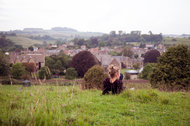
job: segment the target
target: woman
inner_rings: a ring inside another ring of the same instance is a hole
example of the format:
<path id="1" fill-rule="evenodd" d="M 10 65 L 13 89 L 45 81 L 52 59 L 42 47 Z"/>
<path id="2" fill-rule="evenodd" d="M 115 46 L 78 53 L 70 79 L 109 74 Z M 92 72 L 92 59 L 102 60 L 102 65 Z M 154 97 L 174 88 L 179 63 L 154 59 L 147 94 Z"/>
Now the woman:
<path id="1" fill-rule="evenodd" d="M 104 80 L 103 84 L 103 88 L 102 93 L 103 95 L 109 93 L 110 90 L 112 93 L 113 94 L 117 94 L 121 93 L 123 89 L 123 84 L 121 79 L 120 81 L 120 71 L 118 67 L 113 65 L 110 65 L 108 69 L 109 69 L 109 75 L 110 77 Z"/>

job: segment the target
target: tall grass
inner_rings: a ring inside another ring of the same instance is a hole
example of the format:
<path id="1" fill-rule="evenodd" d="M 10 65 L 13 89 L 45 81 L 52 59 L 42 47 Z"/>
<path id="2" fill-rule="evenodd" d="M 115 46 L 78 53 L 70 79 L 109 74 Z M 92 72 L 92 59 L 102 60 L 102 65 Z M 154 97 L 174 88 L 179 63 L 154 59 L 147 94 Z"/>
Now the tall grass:
<path id="1" fill-rule="evenodd" d="M 190 94 L 182 92 L 161 92 L 157 90 L 150 89 L 138 89 L 133 91 L 128 89 L 119 95 L 101 95 L 101 91 L 97 90 L 81 90 L 79 86 L 74 83 L 72 86 L 56 86 L 46 85 L 26 87 L 18 86 L 4 86 L 0 85 L 0 125 L 20 125 L 18 126 L 27 125 L 78 125 L 106 125 L 110 126 L 115 125 L 126 125 L 132 126 L 134 125 L 143 126 L 156 125 L 154 126 L 160 125 L 167 126 L 165 125 L 188 126 L 190 123 Z"/>

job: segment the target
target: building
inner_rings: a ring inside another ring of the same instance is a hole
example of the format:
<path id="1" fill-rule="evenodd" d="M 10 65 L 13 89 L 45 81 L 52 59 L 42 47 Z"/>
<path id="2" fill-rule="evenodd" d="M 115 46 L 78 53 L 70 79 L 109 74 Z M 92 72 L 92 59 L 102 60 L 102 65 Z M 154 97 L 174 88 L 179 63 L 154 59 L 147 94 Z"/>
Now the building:
<path id="1" fill-rule="evenodd" d="M 28 53 L 30 54 L 24 54 L 10 53 L 10 63 L 14 64 L 17 63 L 35 63 L 37 68 L 38 69 L 39 69 L 44 66 L 45 66 L 45 55 L 43 54 L 34 54 L 36 53 L 32 54 Z"/>
<path id="2" fill-rule="evenodd" d="M 129 74 L 131 80 L 137 80 L 138 78 L 138 74 L 140 73 L 136 70 L 126 70 L 125 73 Z"/>

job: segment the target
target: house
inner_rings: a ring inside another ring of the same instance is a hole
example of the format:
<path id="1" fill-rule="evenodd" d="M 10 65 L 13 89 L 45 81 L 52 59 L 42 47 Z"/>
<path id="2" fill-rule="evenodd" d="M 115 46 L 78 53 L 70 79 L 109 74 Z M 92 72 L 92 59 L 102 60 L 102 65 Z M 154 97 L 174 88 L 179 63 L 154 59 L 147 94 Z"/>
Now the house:
<path id="1" fill-rule="evenodd" d="M 81 48 L 82 50 L 86 50 L 86 45 L 82 45 Z"/>
<path id="2" fill-rule="evenodd" d="M 97 59 L 101 62 L 102 67 L 104 67 L 104 68 L 107 72 L 107 69 L 110 64 L 114 64 L 120 67 L 121 69 L 121 62 L 117 59 L 110 55 L 106 55 L 108 54 L 104 55 L 95 55 Z"/>
<path id="3" fill-rule="evenodd" d="M 126 70 L 125 73 L 129 74 L 131 80 L 137 80 L 138 78 L 138 74 L 140 73 L 136 70 Z"/>
<path id="4" fill-rule="evenodd" d="M 27 54 L 24 54 L 10 53 L 10 63 L 14 64 L 17 63 L 35 63 L 38 69 L 39 69 L 44 66 L 45 66 L 45 55 L 43 54 L 34 54 L 36 53 L 32 54 L 33 53 L 29 54 L 31 53 Z"/>

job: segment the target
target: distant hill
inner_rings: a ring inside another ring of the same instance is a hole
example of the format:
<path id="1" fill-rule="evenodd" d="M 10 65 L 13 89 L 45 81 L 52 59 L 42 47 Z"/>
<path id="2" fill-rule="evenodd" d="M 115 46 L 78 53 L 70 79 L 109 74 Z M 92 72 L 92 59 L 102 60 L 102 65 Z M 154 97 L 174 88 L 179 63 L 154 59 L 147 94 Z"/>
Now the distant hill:
<path id="1" fill-rule="evenodd" d="M 75 38 L 79 38 L 88 39 L 91 37 L 94 37 L 101 36 L 105 33 L 97 32 L 81 32 L 75 29 L 66 27 L 53 27 L 53 28 L 46 30 L 48 29 L 38 28 L 25 28 L 22 30 L 5 31 L 1 32 L 0 30 L 0 35 L 4 34 L 5 36 L 6 34 L 7 38 L 14 42 L 16 44 L 21 45 L 24 47 L 28 47 L 35 44 L 43 44 L 44 41 L 48 43 L 54 43 L 57 41 L 66 41 L 71 40 Z"/>
<path id="2" fill-rule="evenodd" d="M 34 31 L 32 32 L 39 31 L 39 32 L 42 31 L 44 30 L 41 28 L 24 28 L 23 31 Z"/>
<path id="3" fill-rule="evenodd" d="M 75 29 L 74 29 L 66 27 L 53 27 L 55 28 L 51 28 L 51 30 L 56 31 L 61 31 L 74 32 L 79 32 Z"/>

